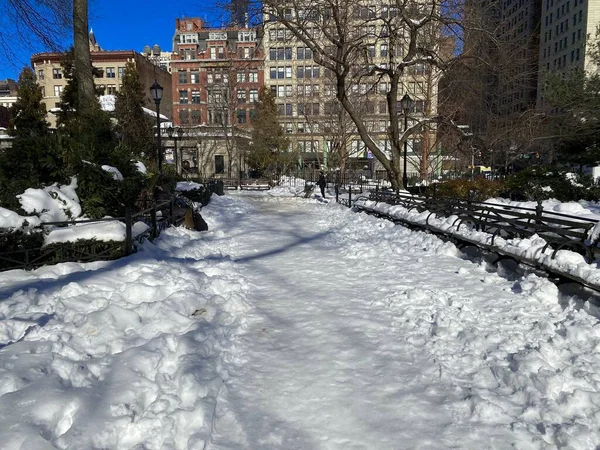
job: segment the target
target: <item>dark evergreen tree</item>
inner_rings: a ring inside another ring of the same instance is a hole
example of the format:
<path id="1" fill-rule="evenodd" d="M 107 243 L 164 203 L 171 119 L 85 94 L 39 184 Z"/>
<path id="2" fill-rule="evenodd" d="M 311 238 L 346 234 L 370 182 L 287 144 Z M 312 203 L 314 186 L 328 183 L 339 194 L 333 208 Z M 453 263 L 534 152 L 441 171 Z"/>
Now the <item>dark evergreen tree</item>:
<path id="1" fill-rule="evenodd" d="M 57 182 L 66 181 L 64 165 L 59 153 L 56 136 L 50 133 L 49 126 L 45 119 L 46 114 L 41 88 L 37 85 L 34 74 L 30 68 L 24 68 L 19 77 L 17 101 L 12 108 L 12 116 L 10 132 L 14 137 L 11 147 L 0 154 L 0 203 L 7 208 L 18 209 L 19 205 L 16 196 L 29 187 L 40 187 Z"/>
<path id="2" fill-rule="evenodd" d="M 85 106 L 85 113 L 81 112 L 81 106 L 78 90 L 79 79 L 74 69 L 73 58 L 73 49 L 64 54 L 62 65 L 64 76 L 68 81 L 61 96 L 58 113 L 57 126 L 65 154 L 65 160 L 69 167 L 81 160 L 102 164 L 108 164 L 112 151 L 117 147 L 117 143 L 108 112 L 102 111 L 96 98 L 92 105 Z M 96 95 L 101 95 L 101 91 L 96 88 Z M 94 74 L 98 74 L 98 70 L 94 70 Z"/>
<path id="3" fill-rule="evenodd" d="M 144 157 L 149 158 L 153 157 L 155 147 L 153 121 L 143 110 L 144 100 L 144 90 L 139 78 L 137 71 L 133 63 L 127 63 L 122 80 L 122 87 L 116 96 L 115 109 L 115 117 L 117 121 L 116 129 L 120 141 L 135 157 L 140 158 Z"/>
<path id="4" fill-rule="evenodd" d="M 12 107 L 10 133 L 11 135 L 20 137 L 27 136 L 44 136 L 48 133 L 49 125 L 45 118 L 46 116 L 46 110 L 45 106 L 42 102 L 43 96 L 41 88 L 37 84 L 35 74 L 30 68 L 24 68 L 19 75 L 18 84 L 18 93 L 17 100 Z"/>
<path id="5" fill-rule="evenodd" d="M 262 87 L 259 93 L 259 99 L 253 120 L 252 143 L 247 154 L 247 164 L 253 169 L 257 171 L 261 174 L 268 170 L 279 171 L 284 171 L 293 159 L 294 159 L 288 149 L 289 145 L 289 141 L 278 121 L 278 110 L 273 96 L 269 89 Z"/>

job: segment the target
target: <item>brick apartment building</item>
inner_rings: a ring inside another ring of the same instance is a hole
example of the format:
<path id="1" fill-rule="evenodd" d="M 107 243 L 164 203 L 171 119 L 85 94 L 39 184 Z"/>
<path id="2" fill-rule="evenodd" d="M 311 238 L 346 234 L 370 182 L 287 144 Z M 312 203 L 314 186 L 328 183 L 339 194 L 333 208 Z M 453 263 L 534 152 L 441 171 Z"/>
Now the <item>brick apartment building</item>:
<path id="1" fill-rule="evenodd" d="M 255 104 L 258 100 L 258 92 L 264 81 L 262 68 L 263 56 L 257 43 L 256 30 L 247 27 L 207 28 L 200 18 L 176 19 L 171 66 L 173 81 L 173 116 L 175 125 L 192 126 L 196 125 L 223 126 L 236 125 L 244 129 L 251 121 Z"/>

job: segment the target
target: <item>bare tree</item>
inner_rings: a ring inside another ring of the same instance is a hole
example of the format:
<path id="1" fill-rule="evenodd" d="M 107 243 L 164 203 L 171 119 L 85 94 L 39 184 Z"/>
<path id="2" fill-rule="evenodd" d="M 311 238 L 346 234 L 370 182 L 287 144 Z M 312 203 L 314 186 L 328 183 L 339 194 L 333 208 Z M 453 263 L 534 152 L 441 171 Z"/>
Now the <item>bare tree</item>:
<path id="1" fill-rule="evenodd" d="M 448 55 L 440 51 L 440 44 L 444 33 L 455 32 L 460 25 L 459 8 L 461 4 L 452 0 L 444 2 L 421 2 L 410 0 L 390 0 L 378 3 L 374 6 L 363 0 L 286 0 L 265 0 L 263 4 L 265 17 L 291 32 L 295 38 L 311 49 L 315 62 L 330 71 L 335 81 L 336 97 L 355 125 L 357 133 L 368 150 L 376 157 L 387 172 L 394 188 L 400 187 L 402 178 L 402 154 L 404 142 L 424 128 L 422 124 L 441 120 L 436 113 L 436 102 L 432 102 L 428 117 L 422 111 L 407 130 L 401 129 L 398 103 L 405 89 L 405 74 L 411 68 L 419 65 L 427 68 L 427 74 L 444 69 L 456 58 L 454 54 Z M 352 85 L 366 85 L 366 91 L 375 94 L 379 83 L 385 83 L 386 88 L 385 97 L 389 127 L 386 134 L 391 149 L 387 154 L 376 144 L 376 137 L 369 129 L 366 117 L 361 114 L 359 105 L 351 99 L 350 90 Z"/>
<path id="2" fill-rule="evenodd" d="M 27 46 L 33 51 L 39 47 L 59 50 L 60 43 L 64 41 L 68 34 L 71 22 L 71 0 L 7 0 L 0 15 L 0 53 L 4 54 L 9 61 L 17 57 L 14 51 L 14 42 Z"/>

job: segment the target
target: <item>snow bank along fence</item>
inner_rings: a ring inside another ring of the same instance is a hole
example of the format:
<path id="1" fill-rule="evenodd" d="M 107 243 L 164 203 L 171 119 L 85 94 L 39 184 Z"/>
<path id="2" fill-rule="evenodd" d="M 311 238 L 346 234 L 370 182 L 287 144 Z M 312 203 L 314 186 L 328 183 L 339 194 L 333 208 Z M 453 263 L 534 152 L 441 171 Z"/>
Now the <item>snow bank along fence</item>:
<path id="1" fill-rule="evenodd" d="M 268 178 L 243 178 L 223 177 L 219 178 L 209 177 L 188 177 L 188 181 L 193 181 L 205 185 L 215 185 L 215 193 L 222 195 L 223 190 L 269 190 L 274 183 Z"/>
<path id="2" fill-rule="evenodd" d="M 54 222 L 45 222 L 25 233 L 17 232 L 0 233 L 0 271 L 19 269 L 30 270 L 44 265 L 65 262 L 87 262 L 116 259 L 134 253 L 136 248 L 135 244 L 158 237 L 163 230 L 172 225 L 182 224 L 190 202 L 200 203 L 204 206 L 208 203 L 213 192 L 212 188 L 207 187 L 202 189 L 187 192 L 156 202 L 151 202 L 148 207 L 133 214 L 128 208 L 124 217 Z M 124 228 L 124 240 L 103 241 L 95 239 L 79 239 L 74 241 L 47 243 L 44 238 L 49 231 L 65 230 L 93 226 L 93 224 L 113 224 L 117 230 Z M 11 240 L 21 240 L 15 245 L 5 245 Z M 18 248 L 6 251 L 6 247 Z"/>
<path id="3" fill-rule="evenodd" d="M 583 255 L 588 263 L 594 262 L 600 253 L 598 228 L 595 220 L 544 210 L 540 201 L 536 208 L 517 207 L 452 198 L 436 197 L 425 197 L 376 189 L 368 195 L 353 197 L 351 192 L 342 196 L 336 189 L 336 199 L 338 203 L 406 225 L 431 232 L 463 245 L 473 245 L 486 250 L 570 279 L 600 291 L 600 285 L 593 285 L 573 274 L 566 272 L 539 258 L 533 259 L 531 255 L 510 251 L 510 247 L 498 245 L 499 238 L 505 239 L 539 237 L 543 238 L 546 243 L 540 254 L 545 255 L 547 250 L 551 251 L 549 259 L 554 260 L 559 250 L 570 250 Z M 393 205 L 399 205 L 404 209 L 394 211 Z M 481 236 L 471 231 L 486 233 Z"/>

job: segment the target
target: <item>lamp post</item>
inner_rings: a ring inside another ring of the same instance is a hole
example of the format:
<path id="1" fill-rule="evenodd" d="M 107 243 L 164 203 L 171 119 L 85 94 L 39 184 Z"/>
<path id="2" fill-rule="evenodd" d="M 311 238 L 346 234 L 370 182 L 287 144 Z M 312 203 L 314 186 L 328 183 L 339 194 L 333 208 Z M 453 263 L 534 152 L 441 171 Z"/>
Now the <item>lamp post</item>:
<path id="1" fill-rule="evenodd" d="M 176 173 L 179 175 L 180 171 L 179 161 L 177 149 L 177 140 L 182 138 L 184 133 L 183 128 L 179 127 L 174 128 L 170 125 L 167 129 L 167 133 L 170 139 L 173 139 L 174 143 L 174 156 Z"/>
<path id="2" fill-rule="evenodd" d="M 162 175 L 162 156 L 161 141 L 160 118 L 160 103 L 162 99 L 163 91 L 163 87 L 155 80 L 153 84 L 150 88 L 151 94 L 156 106 L 157 126 L 157 157 L 159 177 Z"/>
<path id="3" fill-rule="evenodd" d="M 413 102 L 410 96 L 406 92 L 401 100 L 401 107 L 403 112 L 404 118 L 404 133 L 406 133 L 408 126 L 408 113 L 411 111 Z M 407 172 L 407 151 L 408 141 L 407 136 L 405 136 L 403 154 L 403 175 L 402 179 L 405 191 L 407 188 L 408 181 Z"/>
<path id="4" fill-rule="evenodd" d="M 471 172 L 470 177 L 472 182 L 474 180 L 474 176 L 475 154 L 475 148 L 472 142 L 473 134 L 470 130 L 469 125 L 459 125 L 457 126 L 460 131 L 462 138 L 466 141 L 471 152 L 471 162 L 470 166 L 471 168 Z"/>

